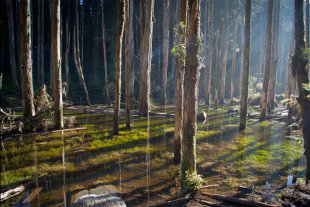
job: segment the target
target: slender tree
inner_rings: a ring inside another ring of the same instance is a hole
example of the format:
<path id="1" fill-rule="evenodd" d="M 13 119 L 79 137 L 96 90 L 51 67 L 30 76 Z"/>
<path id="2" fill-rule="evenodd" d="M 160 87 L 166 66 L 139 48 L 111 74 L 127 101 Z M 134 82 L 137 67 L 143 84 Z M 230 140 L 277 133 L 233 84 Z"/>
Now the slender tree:
<path id="1" fill-rule="evenodd" d="M 44 68 L 40 65 L 42 64 L 41 57 L 42 59 L 41 53 L 43 52 L 42 43 L 43 36 L 42 35 L 42 30 L 44 27 L 41 20 L 42 16 L 42 8 L 41 4 L 45 1 L 41 0 L 38 0 L 38 9 L 37 7 L 38 13 L 38 17 L 37 15 L 38 23 L 37 36 L 38 40 L 37 45 L 37 84 L 40 86 L 44 84 L 44 80 L 42 80 L 42 74 L 45 72 L 41 70 Z"/>
<path id="2" fill-rule="evenodd" d="M 109 93 L 108 75 L 107 60 L 106 49 L 105 32 L 104 15 L 104 0 L 102 0 L 102 34 L 103 46 L 104 62 L 105 81 L 105 85 L 106 93 L 108 104 L 111 104 L 111 99 Z"/>
<path id="3" fill-rule="evenodd" d="M 19 88 L 19 84 L 17 78 L 16 55 L 15 57 L 15 42 L 14 38 L 15 34 L 14 20 L 13 15 L 13 9 L 12 0 L 8 0 L 6 1 L 7 9 L 8 19 L 9 43 L 9 49 L 10 57 L 11 75 L 13 83 L 15 89 L 17 89 Z"/>
<path id="4" fill-rule="evenodd" d="M 86 100 L 88 105 L 90 106 L 90 101 L 86 85 L 84 78 L 82 66 L 80 57 L 79 42 L 79 13 L 78 6 L 80 1 L 78 0 L 76 0 L 76 5 L 75 9 L 76 13 L 76 28 L 74 32 L 74 45 L 73 43 L 74 49 L 74 59 L 78 75 L 84 91 Z"/>
<path id="5" fill-rule="evenodd" d="M 216 41 L 217 50 L 216 55 L 216 68 L 215 75 L 214 98 L 214 108 L 217 109 L 218 107 L 218 89 L 219 83 L 220 67 L 221 49 L 222 45 L 222 41 L 221 36 L 222 38 L 223 24 L 223 19 L 222 17 L 220 25 L 220 29 L 217 34 Z"/>
<path id="6" fill-rule="evenodd" d="M 251 0 L 246 0 L 245 21 L 245 31 L 244 35 L 245 39 L 244 46 L 244 56 L 243 63 L 242 88 L 241 99 L 240 120 L 240 129 L 242 130 L 246 128 L 247 107 L 248 93 L 248 85 L 249 73 L 250 53 L 250 42 L 251 30 L 250 32 L 251 24 Z"/>
<path id="7" fill-rule="evenodd" d="M 32 65 L 31 34 L 31 19 L 30 0 L 20 0 L 19 3 L 20 28 L 20 68 L 21 72 L 22 94 L 22 98 L 23 114 L 24 118 L 28 118 L 35 115 L 35 111 L 33 101 L 33 92 Z"/>
<path id="8" fill-rule="evenodd" d="M 305 32 L 306 30 L 305 34 L 306 44 L 306 48 L 309 48 L 310 47 L 309 40 L 309 17 L 310 19 L 309 14 L 309 0 L 306 0 L 306 4 L 305 9 L 306 7 L 306 12 L 305 19 L 306 27 Z"/>
<path id="9" fill-rule="evenodd" d="M 231 77 L 231 83 L 230 100 L 230 105 L 233 105 L 234 103 L 233 99 L 234 95 L 235 80 L 235 76 L 236 58 L 236 54 L 237 42 L 237 38 L 238 20 L 238 10 L 239 0 L 237 0 L 236 3 L 235 16 L 234 31 L 233 48 L 232 66 Z"/>
<path id="10" fill-rule="evenodd" d="M 59 129 L 63 129 L 63 114 L 62 93 L 61 68 L 61 64 L 60 43 L 60 0 L 53 0 L 53 9 L 52 16 L 53 20 L 52 23 L 52 45 L 54 54 L 53 55 L 52 66 L 53 64 L 53 97 L 54 101 L 55 119 L 55 127 Z"/>
<path id="11" fill-rule="evenodd" d="M 151 69 L 152 49 L 153 22 L 154 4 L 154 0 L 140 0 L 140 35 L 141 39 L 140 50 L 140 71 L 139 94 L 139 112 L 140 116 L 147 117 L 148 115 L 150 104 L 150 73 Z"/>
<path id="12" fill-rule="evenodd" d="M 174 156 L 174 162 L 175 164 L 179 164 L 181 159 L 181 148 L 182 136 L 183 118 L 184 86 L 183 88 L 184 76 L 184 62 L 185 64 L 184 54 L 180 53 L 179 53 L 177 58 L 176 77 L 175 101 L 175 105 L 174 138 L 175 147 Z M 187 23 L 187 0 L 181 0 L 180 3 L 180 14 L 178 32 L 178 45 L 185 45 L 185 31 Z"/>
<path id="13" fill-rule="evenodd" d="M 66 22 L 66 42 L 65 59 L 65 79 L 66 83 L 65 88 L 66 93 L 65 98 L 68 97 L 69 89 L 69 59 L 70 42 L 69 24 L 69 19 L 67 17 Z"/>
<path id="14" fill-rule="evenodd" d="M 213 49 L 213 8 L 213 0 L 209 0 L 208 17 L 208 34 L 207 32 L 208 40 L 208 44 L 207 42 L 208 48 L 206 49 L 207 53 L 207 57 L 206 68 L 205 74 L 206 86 L 205 97 L 206 95 L 205 105 L 209 105 L 210 96 L 211 80 L 212 63 Z"/>
<path id="15" fill-rule="evenodd" d="M 118 26 L 116 44 L 115 66 L 115 101 L 114 105 L 113 128 L 113 134 L 117 136 L 119 129 L 119 112 L 120 108 L 121 88 L 121 73 L 122 53 L 122 42 L 124 29 L 125 17 L 125 3 L 128 7 L 128 0 L 118 0 Z"/>
<path id="16" fill-rule="evenodd" d="M 226 11 L 225 20 L 225 24 L 224 41 L 224 46 L 222 68 L 222 75 L 221 79 L 222 79 L 221 85 L 220 98 L 220 104 L 224 104 L 225 95 L 226 77 L 227 56 L 228 50 L 228 45 L 229 27 L 229 2 L 230 1 L 226 0 L 226 6 L 225 13 Z"/>
<path id="17" fill-rule="evenodd" d="M 268 0 L 268 4 L 267 23 L 266 35 L 265 48 L 264 67 L 264 71 L 263 88 L 261 100 L 261 108 L 259 121 L 263 121 L 266 119 L 267 105 L 267 99 L 269 82 L 270 74 L 271 51 L 272 39 L 272 30 L 273 2 L 272 0 Z"/>
<path id="18" fill-rule="evenodd" d="M 168 60 L 169 42 L 169 29 L 170 5 L 170 0 L 164 0 L 163 3 L 163 60 L 162 87 L 163 93 L 162 102 L 165 106 L 166 104 L 167 84 L 167 76 Z"/>
<path id="19" fill-rule="evenodd" d="M 297 81 L 299 96 L 297 99 L 300 106 L 303 122 L 303 128 L 304 146 L 307 164 L 306 175 L 306 183 L 308 184 L 310 177 L 310 117 L 310 93 L 309 86 L 310 88 L 309 75 L 309 71 L 306 69 L 307 65 L 307 60 L 304 52 L 305 48 L 305 40 L 304 42 L 305 35 L 304 31 L 303 10 L 303 0 L 294 0 L 295 10 L 295 54 L 293 58 L 293 75 L 297 77 Z"/>
<path id="20" fill-rule="evenodd" d="M 198 94 L 199 64 L 200 37 L 200 0 L 188 0 L 188 20 L 187 43 L 186 49 L 185 68 L 184 91 L 184 97 L 187 97 L 184 100 L 184 115 L 182 148 L 181 169 L 181 174 L 183 177 L 186 173 L 192 174 L 196 173 L 196 134 L 197 130 L 196 119 L 198 104 Z M 185 186 L 182 186 L 184 191 Z"/>

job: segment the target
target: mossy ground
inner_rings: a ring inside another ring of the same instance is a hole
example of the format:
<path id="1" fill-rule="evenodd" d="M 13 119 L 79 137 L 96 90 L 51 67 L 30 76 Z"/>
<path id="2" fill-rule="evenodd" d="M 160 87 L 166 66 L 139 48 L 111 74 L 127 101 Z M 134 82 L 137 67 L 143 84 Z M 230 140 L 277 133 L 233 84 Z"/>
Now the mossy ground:
<path id="1" fill-rule="evenodd" d="M 40 201 L 33 201 L 48 205 L 52 205 L 63 202 L 64 198 L 77 191 L 96 185 L 111 183 L 119 187 L 127 203 L 137 206 L 146 204 L 149 197 L 158 202 L 158 195 L 167 197 L 176 196 L 175 182 L 178 172 L 178 167 L 172 164 L 173 156 L 173 118 L 168 118 L 157 116 L 151 116 L 149 120 L 132 115 L 132 130 L 125 129 L 125 117 L 120 117 L 120 131 L 118 136 L 112 135 L 112 115 L 104 114 L 87 114 L 79 112 L 65 111 L 65 115 L 76 116 L 77 127 L 86 127 L 86 129 L 74 131 L 33 134 L 16 137 L 1 143 L 1 189 L 7 189 L 16 185 L 38 179 L 39 186 L 43 186 L 43 190 L 40 194 Z M 305 161 L 303 155 L 303 139 L 292 139 L 283 124 L 271 121 L 259 123 L 255 120 L 249 120 L 247 129 L 240 133 L 238 129 L 238 116 L 227 112 L 230 107 L 223 107 L 216 111 L 200 106 L 200 110 L 207 111 L 208 115 L 206 124 L 198 123 L 197 140 L 197 165 L 198 173 L 202 175 L 205 183 L 212 184 L 217 183 L 227 188 L 232 188 L 240 185 L 249 186 L 259 185 L 267 181 L 284 185 L 286 176 L 303 177 L 305 170 Z M 157 112 L 173 113 L 173 107 L 155 108 Z"/>

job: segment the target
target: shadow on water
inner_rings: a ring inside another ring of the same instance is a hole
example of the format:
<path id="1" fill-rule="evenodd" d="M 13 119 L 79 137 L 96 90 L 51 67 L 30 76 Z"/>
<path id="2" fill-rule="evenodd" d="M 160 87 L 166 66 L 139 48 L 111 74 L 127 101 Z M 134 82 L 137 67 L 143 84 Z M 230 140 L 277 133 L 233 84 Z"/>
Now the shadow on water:
<path id="1" fill-rule="evenodd" d="M 178 173 L 178 166 L 173 165 L 173 118 L 161 116 L 151 116 L 147 118 L 141 118 L 132 114 L 132 130 L 125 130 L 125 117 L 120 118 L 120 135 L 112 137 L 112 116 L 105 114 L 91 114 L 75 113 L 79 127 L 86 127 L 86 130 L 25 135 L 19 137 L 1 141 L 1 191 L 30 182 L 27 193 L 36 188 L 42 187 L 43 189 L 30 204 L 47 206 L 56 205 L 70 205 L 71 195 L 81 190 L 104 184 L 113 184 L 119 189 L 125 202 L 130 206 L 146 206 L 177 195 L 177 189 L 175 185 L 175 179 Z M 303 141 L 278 122 L 270 121 L 260 123 L 255 120 L 249 120 L 247 129 L 239 132 L 238 125 L 239 117 L 234 114 L 229 114 L 227 106 L 215 110 L 208 110 L 206 123 L 198 123 L 197 142 L 197 165 L 198 173 L 202 174 L 206 182 L 212 184 L 217 183 L 223 186 L 228 187 L 261 185 L 267 182 L 272 184 L 285 185 L 287 176 L 293 176 L 294 180 L 305 175 L 305 159 L 303 155 Z M 161 107 L 156 110 L 162 113 L 170 113 L 174 110 L 170 107 Z M 9 206 L 14 201 L 8 201 L 2 206 Z"/>

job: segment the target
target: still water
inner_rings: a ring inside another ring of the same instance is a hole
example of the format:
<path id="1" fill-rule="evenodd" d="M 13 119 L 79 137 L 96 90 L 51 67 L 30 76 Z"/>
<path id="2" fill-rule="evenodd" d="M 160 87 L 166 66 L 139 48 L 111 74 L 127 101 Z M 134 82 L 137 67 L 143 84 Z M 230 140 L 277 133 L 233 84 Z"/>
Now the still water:
<path id="1" fill-rule="evenodd" d="M 118 136 L 112 136 L 112 115 L 107 114 L 79 113 L 67 111 L 65 115 L 76 116 L 78 130 L 71 131 L 58 131 L 46 133 L 21 135 L 1 141 L 1 192 L 22 184 L 26 185 L 26 191 L 17 197 L 0 205 L 7 206 L 13 205 L 18 199 L 22 201 L 25 196 L 33 190 L 43 188 L 31 202 L 31 206 L 70 206 L 71 195 L 82 190 L 105 184 L 111 184 L 117 187 L 128 206 L 146 206 L 177 195 L 178 190 L 174 183 L 178 173 L 178 167 L 173 164 L 173 117 L 160 115 L 141 118 L 132 114 L 132 130 L 125 130 L 125 117 L 120 118 L 120 132 Z M 238 116 L 228 113 L 228 108 L 222 108 L 216 111 L 208 111 L 207 123 L 198 123 L 197 144 L 197 172 L 202 175 L 206 184 L 219 184 L 224 189 L 232 189 L 239 186 L 253 187 L 266 184 L 286 186 L 288 176 L 293 178 L 293 182 L 305 175 L 305 159 L 303 155 L 303 143 L 302 139 L 285 127 L 283 123 L 270 121 L 260 123 L 256 120 L 249 120 L 247 129 L 240 133 L 238 129 Z M 158 109 L 158 112 L 173 113 L 172 106 L 165 109 Z"/>

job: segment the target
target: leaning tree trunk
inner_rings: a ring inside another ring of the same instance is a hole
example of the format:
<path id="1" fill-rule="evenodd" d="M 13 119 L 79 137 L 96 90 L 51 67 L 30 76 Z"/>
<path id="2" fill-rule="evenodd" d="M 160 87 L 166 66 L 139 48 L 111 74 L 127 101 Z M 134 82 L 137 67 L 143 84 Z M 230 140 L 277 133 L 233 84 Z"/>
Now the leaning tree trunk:
<path id="1" fill-rule="evenodd" d="M 187 43 L 186 49 L 185 68 L 184 91 L 184 97 L 187 97 L 184 100 L 184 114 L 183 133 L 182 148 L 181 171 L 181 175 L 185 176 L 187 171 L 190 175 L 196 173 L 196 134 L 197 130 L 196 119 L 198 104 L 198 95 L 199 65 L 200 36 L 200 0 L 188 0 L 188 20 Z M 184 185 L 182 185 L 183 190 L 186 190 Z"/>
<path id="2" fill-rule="evenodd" d="M 166 105 L 167 83 L 167 76 L 168 60 L 169 42 L 169 29 L 170 5 L 170 0 L 164 0 L 163 3 L 163 60 L 162 87 L 163 93 L 162 102 L 165 106 Z"/>
<path id="3" fill-rule="evenodd" d="M 278 41 L 279 27 L 280 7 L 280 0 L 276 0 L 275 2 L 274 0 L 274 6 L 273 13 L 274 11 L 273 18 L 272 39 L 272 44 L 271 65 L 270 67 L 271 71 L 270 70 L 269 88 L 267 101 L 267 105 L 268 111 L 270 111 L 274 109 L 275 101 L 274 103 L 275 96 L 276 84 L 276 80 L 278 61 Z"/>
<path id="4" fill-rule="evenodd" d="M 53 0 L 53 9 L 52 16 L 53 20 L 52 27 L 52 36 L 53 58 L 52 62 L 53 68 L 53 97 L 54 101 L 55 119 L 55 126 L 58 130 L 63 128 L 63 114 L 62 93 L 61 68 L 61 64 L 60 43 L 60 0 Z"/>
<path id="5" fill-rule="evenodd" d="M 8 27 L 9 35 L 9 48 L 10 58 L 11 74 L 14 87 L 16 90 L 20 87 L 19 86 L 17 78 L 16 65 L 15 46 L 15 39 L 14 41 L 15 31 L 14 24 L 13 11 L 12 0 L 7 0 L 7 9 L 8 19 L 8 23 L 9 29 Z"/>
<path id="6" fill-rule="evenodd" d="M 181 52 L 177 57 L 176 72 L 176 78 L 175 101 L 175 106 L 174 137 L 174 142 L 175 146 L 174 153 L 174 162 L 175 164 L 179 164 L 181 159 L 181 146 L 182 138 L 183 116 L 183 108 L 184 96 L 183 98 L 184 92 L 183 84 L 184 80 L 184 56 Z M 185 47 L 185 31 L 187 23 L 187 0 L 181 0 L 180 3 L 180 15 L 179 24 L 183 22 L 184 26 L 184 27 L 179 26 L 178 29 L 178 45 L 184 45 Z"/>
<path id="7" fill-rule="evenodd" d="M 238 15 L 238 8 L 239 0 L 237 0 L 236 5 L 235 17 L 234 30 L 233 50 L 232 64 L 231 79 L 231 83 L 230 100 L 230 105 L 232 105 L 234 104 L 233 97 L 234 97 L 235 75 L 236 57 L 236 52 L 237 36 L 238 20 L 237 21 Z"/>
<path id="8" fill-rule="evenodd" d="M 297 83 L 299 92 L 299 96 L 297 99 L 300 105 L 303 122 L 303 128 L 304 146 L 307 163 L 306 176 L 306 183 L 308 184 L 310 177 L 310 118 L 310 93 L 309 88 L 310 84 L 309 79 L 309 71 L 306 69 L 307 65 L 307 60 L 304 52 L 305 48 L 304 33 L 303 10 L 303 0 L 295 0 L 295 54 L 293 58 L 293 74 L 297 76 Z"/>
<path id="9" fill-rule="evenodd" d="M 261 102 L 261 108 L 259 121 L 265 121 L 266 119 L 267 105 L 267 99 L 269 82 L 270 74 L 271 51 L 272 41 L 272 29 L 273 1 L 269 0 L 268 3 L 267 25 L 266 34 L 265 48 L 264 67 L 265 67 L 264 71 L 263 88 Z"/>
<path id="10" fill-rule="evenodd" d="M 248 93 L 248 87 L 249 73 L 250 53 L 250 36 L 251 30 L 250 32 L 251 24 L 251 0 L 246 0 L 245 27 L 245 31 L 244 35 L 245 39 L 244 46 L 244 52 L 243 67 L 242 82 L 241 99 L 240 120 L 240 129 L 242 130 L 246 128 L 247 107 Z"/>
<path id="11" fill-rule="evenodd" d="M 35 115 L 35 111 L 33 101 L 33 90 L 32 67 L 32 61 L 31 38 L 31 23 L 30 0 L 20 0 L 19 3 L 20 28 L 20 68 L 21 72 L 22 94 L 22 98 L 23 114 L 24 118 L 28 118 Z"/>
<path id="12" fill-rule="evenodd" d="M 209 4 L 208 17 L 208 48 L 206 48 L 206 51 L 208 51 L 207 59 L 208 63 L 205 64 L 206 66 L 205 78 L 206 82 L 206 92 L 205 90 L 206 96 L 205 105 L 209 105 L 210 97 L 211 79 L 212 66 L 213 44 L 213 22 L 213 0 L 210 0 Z"/>
<path id="13" fill-rule="evenodd" d="M 220 104 L 224 104 L 225 95 L 226 77 L 226 71 L 227 61 L 228 45 L 229 27 L 229 2 L 230 1 L 226 0 L 226 7 L 225 12 L 226 10 L 225 23 L 225 31 L 224 48 L 224 55 L 222 65 L 222 80 L 221 84 L 220 99 Z"/>
<path id="14" fill-rule="evenodd" d="M 220 29 L 218 33 L 217 32 L 216 43 L 217 48 L 216 59 L 216 71 L 215 75 L 214 98 L 214 108 L 217 109 L 218 107 L 218 88 L 219 84 L 220 66 L 220 62 L 221 52 L 222 42 L 221 40 L 223 28 L 223 19 L 222 17 L 220 25 Z"/>
<path id="15" fill-rule="evenodd" d="M 122 42 L 124 29 L 125 17 L 125 4 L 126 4 L 128 8 L 128 0 L 118 0 L 118 26 L 116 44 L 115 66 L 115 101 L 114 105 L 113 126 L 113 135 L 117 135 L 119 131 L 119 112 L 120 108 L 121 88 L 121 73 L 122 53 Z"/>
<path id="16" fill-rule="evenodd" d="M 78 75 L 84 91 L 86 100 L 88 105 L 91 106 L 90 101 L 86 85 L 84 78 L 81 61 L 80 59 L 79 40 L 79 14 L 78 10 L 79 0 L 76 0 L 76 9 L 75 7 L 76 13 L 76 29 L 74 32 L 74 44 L 73 42 L 74 50 L 74 59 Z"/>
<path id="17" fill-rule="evenodd" d="M 108 75 L 107 60 L 106 49 L 105 32 L 104 15 L 104 0 L 102 0 L 102 32 L 103 46 L 104 62 L 105 81 L 105 85 L 106 93 L 108 104 L 111 104 L 111 100 L 109 92 Z"/>
<path id="18" fill-rule="evenodd" d="M 153 21 L 154 5 L 154 0 L 140 0 L 140 37 L 141 41 L 140 50 L 140 71 L 139 94 L 139 112 L 140 116 L 147 117 L 149 112 L 150 104 L 150 74 L 151 70 L 152 48 Z"/>

